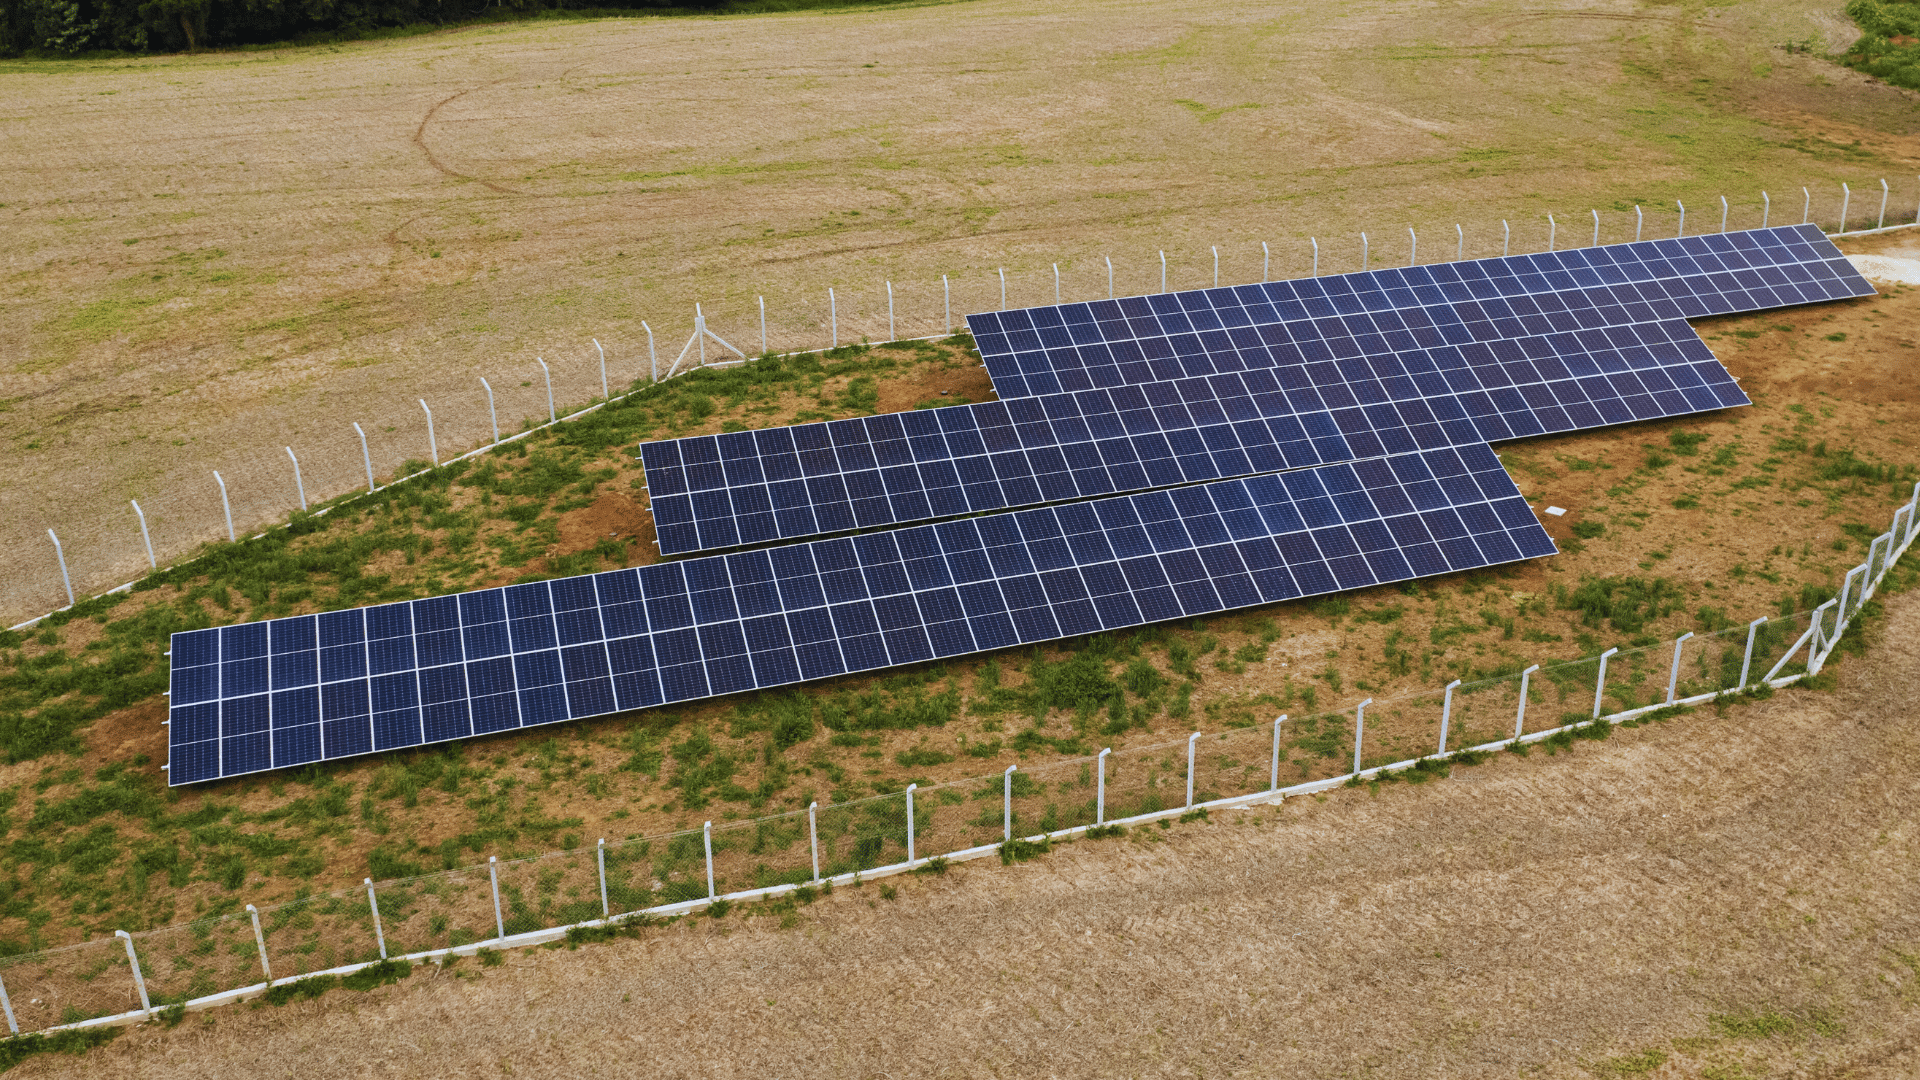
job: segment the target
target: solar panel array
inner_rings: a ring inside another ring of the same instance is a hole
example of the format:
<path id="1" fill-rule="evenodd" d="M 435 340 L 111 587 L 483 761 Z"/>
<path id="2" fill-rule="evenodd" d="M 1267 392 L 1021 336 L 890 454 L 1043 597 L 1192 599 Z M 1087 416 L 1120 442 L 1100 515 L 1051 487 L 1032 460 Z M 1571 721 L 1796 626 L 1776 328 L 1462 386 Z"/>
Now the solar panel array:
<path id="1" fill-rule="evenodd" d="M 1744 404 L 1747 400 L 1683 319 L 1873 292 L 1815 228 L 1789 228 L 969 316 L 1001 402 L 650 444 L 642 449 L 663 552 L 710 549 L 988 511 L 984 516 L 386 605 L 173 635 L 168 782 L 184 784 L 1137 625 L 1553 554 L 1555 548 L 1487 442 Z"/>
<path id="2" fill-rule="evenodd" d="M 1401 348 L 1384 336 L 1321 339 L 1314 321 L 1238 328 L 1208 356 L 1215 373 L 897 414 L 646 443 L 641 446 L 660 551 L 678 554 L 1232 477 L 1443 446 L 1457 446 L 1695 413 L 1749 402 L 1685 321 L 1670 320 L 1546 335 Z M 1440 337 L 1429 325 L 1420 340 Z"/>
<path id="3" fill-rule="evenodd" d="M 967 319 L 1000 399 L 1211 374 L 1231 369 L 1246 329 L 1284 321 L 1307 359 L 1550 335 L 1741 312 L 1873 294 L 1873 289 L 1816 226 L 1800 225 L 1526 255 L 1385 269 L 1351 274 L 972 315 Z"/>
<path id="4" fill-rule="evenodd" d="M 1390 582 L 1551 554 L 1555 547 L 1489 448 L 1433 450 L 1285 473 L 1002 514 L 387 605 L 183 633 L 174 636 L 169 777 L 176 784 L 545 724 Z"/>

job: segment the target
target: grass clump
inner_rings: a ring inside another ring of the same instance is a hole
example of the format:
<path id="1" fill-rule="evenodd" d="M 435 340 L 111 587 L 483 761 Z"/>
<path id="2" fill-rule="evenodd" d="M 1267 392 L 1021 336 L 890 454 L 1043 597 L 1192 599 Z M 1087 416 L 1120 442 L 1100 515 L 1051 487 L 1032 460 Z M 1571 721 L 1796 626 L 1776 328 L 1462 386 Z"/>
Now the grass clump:
<path id="1" fill-rule="evenodd" d="M 6 1071 L 35 1055 L 45 1053 L 83 1054 L 93 1048 L 110 1042 L 121 1033 L 121 1028 L 90 1028 L 57 1032 L 50 1035 L 32 1034 L 19 1035 L 0 1041 L 0 1071 Z"/>
<path id="2" fill-rule="evenodd" d="M 339 977 L 334 975 L 322 975 L 284 982 L 269 988 L 262 998 L 267 1004 L 277 1007 L 296 1001 L 317 998 L 340 984 Z"/>
<path id="3" fill-rule="evenodd" d="M 1044 838 L 1038 841 L 1032 841 L 1016 838 L 1005 841 L 998 849 L 999 856 L 1003 866 L 1030 861 L 1048 853 L 1051 848 L 1051 838 Z"/>
<path id="4" fill-rule="evenodd" d="M 380 986 L 393 984 L 411 975 L 412 965 L 403 959 L 386 959 L 341 978 L 340 984 L 343 988 L 361 991 L 369 991 Z"/>
<path id="5" fill-rule="evenodd" d="M 1106 824 L 1089 827 L 1084 834 L 1085 838 L 1096 840 L 1103 839 L 1120 838 L 1127 835 L 1127 830 L 1125 826 L 1118 824 Z"/>

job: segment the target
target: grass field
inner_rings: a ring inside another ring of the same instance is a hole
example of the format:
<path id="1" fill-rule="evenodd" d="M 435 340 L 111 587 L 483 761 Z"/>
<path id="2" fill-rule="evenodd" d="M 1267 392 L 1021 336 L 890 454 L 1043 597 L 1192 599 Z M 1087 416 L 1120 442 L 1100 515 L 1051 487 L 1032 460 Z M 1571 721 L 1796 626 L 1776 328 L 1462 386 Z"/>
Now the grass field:
<path id="1" fill-rule="evenodd" d="M 1279 277 L 1306 271 L 1306 237 L 1320 236 L 1325 270 L 1354 269 L 1363 228 L 1377 258 L 1405 258 L 1404 228 L 1419 228 L 1423 257 L 1450 257 L 1453 221 L 1466 225 L 1469 255 L 1497 252 L 1500 217 L 1514 221 L 1516 250 L 1543 247 L 1549 211 L 1585 241 L 1588 206 L 1603 210 L 1606 240 L 1629 239 L 1636 201 L 1656 232 L 1728 193 L 1736 226 L 1757 223 L 1761 187 L 1796 221 L 1786 190 L 1914 172 L 1915 99 L 1783 44 L 1847 39 L 1838 18 L 1767 3 L 1541 11 L 1504 5 L 1272 8 L 968 3 L 743 19 L 534 24 L 320 49 L 1 68 L 13 251 L 4 297 L 0 480 L 0 605 L 24 618 L 56 606 L 41 522 L 59 527 L 82 587 L 117 584 L 145 567 L 127 497 L 142 500 L 164 560 L 202 549 L 201 560 L 0 643 L 0 945 L 9 951 L 64 944 L 385 878 L 873 795 L 1267 722 L 1289 711 L 1288 779 L 1344 773 L 1353 701 L 1370 696 L 1368 763 L 1412 756 L 1433 742 L 1439 686 L 1619 647 L 1650 650 L 1617 668 L 1610 700 L 1627 707 L 1665 692 L 1665 641 L 1807 609 L 1828 597 L 1915 482 L 1913 361 L 1920 292 L 1890 285 L 1876 298 L 1697 324 L 1755 401 L 1749 409 L 1499 447 L 1526 495 L 1571 511 L 1548 522 L 1563 554 L 1520 566 L 1112 635 L 178 792 L 162 787 L 165 631 L 653 561 L 650 520 L 632 446 L 638 439 L 984 399 L 993 393 L 963 337 L 785 357 L 679 379 L 471 462 L 357 501 L 339 499 L 364 477 L 349 420 L 367 427 L 382 478 L 413 470 L 427 451 L 414 397 L 433 404 L 442 458 L 487 439 L 484 374 L 512 431 L 548 408 L 535 355 L 554 365 L 559 406 L 599 395 L 594 335 L 607 345 L 616 392 L 644 368 L 646 318 L 671 359 L 696 301 L 735 344 L 758 345 L 754 295 L 767 295 L 773 349 L 825 344 L 825 287 L 836 288 L 842 342 L 886 338 L 883 281 L 897 283 L 901 336 L 940 333 L 938 275 L 953 274 L 955 313 L 997 306 L 1001 264 L 1013 304 L 1050 301 L 1056 259 L 1067 297 L 1103 294 L 1109 254 L 1122 292 L 1156 289 L 1162 248 L 1176 288 L 1206 283 L 1217 243 L 1226 280 L 1256 279 L 1262 238 Z M 299 449 L 309 496 L 337 508 L 248 545 L 224 545 L 214 468 L 235 492 L 236 525 L 251 533 L 293 506 L 283 444 Z M 1458 704 L 1454 744 L 1507 729 L 1517 695 L 1509 680 Z M 1532 684 L 1538 727 L 1590 706 L 1589 675 L 1575 667 Z M 1037 785 L 1022 813 L 1071 815 L 1089 798 L 1074 767 Z M 1731 680 L 1717 645 L 1689 661 L 1682 692 Z M 1265 766 L 1217 755 L 1201 766 L 1218 786 Z M 1822 746 L 1804 725 L 1783 753 L 1817 772 Z M 1757 998 L 1719 1011 L 1774 1008 L 1805 1021 L 1813 1004 Z M 1848 243 L 1848 250 L 1920 255 L 1898 236 Z M 1496 832 L 1506 803 L 1452 826 Z M 935 806 L 956 833 L 982 806 Z M 1596 1043 L 1585 1061 L 1640 1051 Z M 663 870 L 658 899 L 689 885 Z M 447 941 L 486 928 L 435 924 Z"/>
<path id="2" fill-rule="evenodd" d="M 163 558 L 225 534 L 212 470 L 222 471 L 246 532 L 295 506 L 285 445 L 294 447 L 316 498 L 363 482 L 353 420 L 362 423 L 382 471 L 427 450 L 419 397 L 433 406 L 443 449 L 486 439 L 485 375 L 509 424 L 546 411 L 537 356 L 553 365 L 561 403 L 598 394 L 597 336 L 620 383 L 644 370 L 647 320 L 670 356 L 684 339 L 697 301 L 737 345 L 757 343 L 756 295 L 764 295 L 775 349 L 825 344 L 828 286 L 836 288 L 843 341 L 885 337 L 885 283 L 895 281 L 901 334 L 940 330 L 940 274 L 952 276 L 955 314 L 997 306 L 1000 266 L 1015 304 L 1051 299 L 1054 262 L 1067 297 L 1105 294 L 1108 256 L 1121 293 L 1157 289 L 1162 249 L 1175 287 L 1209 282 L 1215 245 L 1226 281 L 1257 278 L 1263 239 L 1281 276 L 1309 269 L 1309 235 L 1321 238 L 1324 269 L 1353 268 L 1366 229 L 1378 260 L 1401 260 L 1413 226 L 1429 259 L 1452 254 L 1456 221 L 1476 254 L 1499 251 L 1501 218 L 1512 220 L 1517 251 L 1544 247 L 1551 212 L 1567 237 L 1590 235 L 1589 207 L 1603 211 L 1605 239 L 1629 238 L 1634 204 L 1645 203 L 1653 233 L 1672 227 L 1677 197 L 1706 225 L 1726 194 L 1736 225 L 1757 222 L 1762 188 L 1795 220 L 1802 184 L 1830 223 L 1843 179 L 1860 191 L 1914 172 L 1914 97 L 1785 44 L 1852 40 L 1844 18 L 1783 3 L 1608 5 L 1558 11 L 1508 3 L 1164 6 L 1127 2 L 1032 6 L 986 2 L 772 16 L 489 26 L 394 42 L 124 61 L 0 65 L 9 258 L 0 293 L 0 419 L 10 452 L 0 457 L 0 606 L 14 623 L 63 600 L 45 528 L 59 529 L 82 591 L 129 581 L 146 562 L 128 499 L 141 499 Z"/>

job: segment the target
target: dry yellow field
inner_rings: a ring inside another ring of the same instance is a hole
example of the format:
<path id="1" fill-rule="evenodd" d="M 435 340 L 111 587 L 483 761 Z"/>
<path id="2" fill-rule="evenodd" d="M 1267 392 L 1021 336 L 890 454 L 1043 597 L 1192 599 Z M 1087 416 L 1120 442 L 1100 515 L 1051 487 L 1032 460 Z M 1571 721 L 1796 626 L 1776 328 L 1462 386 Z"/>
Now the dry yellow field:
<path id="1" fill-rule="evenodd" d="M 763 295 L 774 349 L 825 345 L 833 287 L 841 340 L 887 337 L 885 283 L 894 282 L 899 336 L 938 331 L 948 274 L 954 314 L 998 306 L 1000 266 L 1013 305 L 1052 300 L 1054 263 L 1067 298 L 1105 294 L 1107 257 L 1121 294 L 1158 288 L 1162 250 L 1175 288 L 1209 283 L 1215 245 L 1223 281 L 1258 278 L 1266 240 L 1275 277 L 1307 272 L 1316 235 L 1326 270 L 1357 267 L 1363 229 L 1375 260 L 1404 261 L 1413 227 L 1423 261 L 1453 256 L 1458 222 L 1470 255 L 1496 253 L 1508 218 L 1516 251 L 1544 247 L 1553 213 L 1562 244 L 1591 240 L 1590 207 L 1603 213 L 1603 240 L 1629 239 L 1635 202 L 1647 203 L 1650 233 L 1674 227 L 1674 198 L 1690 204 L 1689 230 L 1717 226 L 1718 196 L 1729 196 L 1734 226 L 1757 224 L 1762 188 L 1774 193 L 1774 220 L 1798 218 L 1802 184 L 1831 222 L 1843 179 L 1859 191 L 1915 172 L 1915 99 L 1782 44 L 1849 40 L 1840 12 L 1766 0 L 1729 4 L 1329 3 L 980 2 L 715 19 L 640 19 L 477 28 L 394 42 L 110 62 L 16 63 L 0 67 L 6 273 L 0 281 L 0 611 L 10 623 L 64 603 L 46 529 L 58 529 L 83 593 L 129 580 L 146 564 L 130 499 L 140 499 L 163 561 L 225 534 L 214 470 L 228 482 L 237 529 L 250 533 L 295 506 L 290 445 L 316 500 L 365 480 L 353 421 L 367 429 L 376 472 L 427 456 L 424 398 L 444 457 L 488 438 L 484 375 L 507 427 L 547 411 L 537 357 L 550 363 L 560 406 L 598 394 L 597 337 L 618 385 L 647 369 L 646 320 L 665 363 L 688 336 L 696 302 L 732 342 L 754 352 Z"/>

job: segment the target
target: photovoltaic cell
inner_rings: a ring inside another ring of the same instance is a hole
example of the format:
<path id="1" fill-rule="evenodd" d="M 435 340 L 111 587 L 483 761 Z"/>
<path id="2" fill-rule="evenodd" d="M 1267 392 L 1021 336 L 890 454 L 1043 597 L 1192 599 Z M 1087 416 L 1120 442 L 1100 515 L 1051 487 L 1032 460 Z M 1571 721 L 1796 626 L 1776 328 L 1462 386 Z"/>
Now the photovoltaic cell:
<path id="1" fill-rule="evenodd" d="M 1686 414 L 1749 403 L 1745 396 L 1684 320 L 1405 349 L 1380 340 L 1352 344 L 1290 338 L 1284 323 L 1245 329 L 1242 345 L 1227 343 L 1209 354 L 1214 373 L 970 405 L 643 444 L 641 450 L 661 552 L 677 554 L 1219 479 L 1446 446 L 1460 446 Z"/>
<path id="2" fill-rule="evenodd" d="M 1119 628 L 1552 554 L 1556 549 L 1490 449 L 1483 445 L 1423 450 L 1290 472 L 1021 511 L 381 606 L 174 634 L 172 641 L 169 783 L 183 784 Z"/>
<path id="3" fill-rule="evenodd" d="M 1558 335 L 1741 312 L 1874 294 L 1874 290 L 1817 227 L 1800 225 L 1496 258 L 1433 264 L 1279 282 L 970 315 L 967 321 L 1001 400 L 1104 386 L 1145 383 L 1236 370 L 1243 343 L 1282 344 L 1254 328 L 1284 326 L 1286 343 L 1313 358 Z"/>

